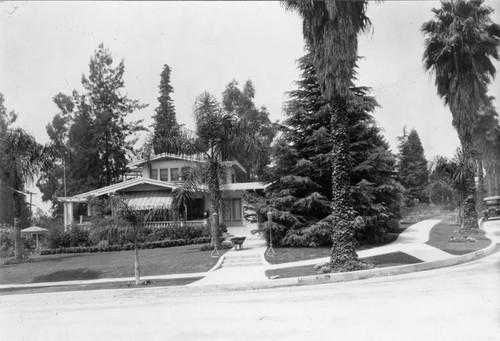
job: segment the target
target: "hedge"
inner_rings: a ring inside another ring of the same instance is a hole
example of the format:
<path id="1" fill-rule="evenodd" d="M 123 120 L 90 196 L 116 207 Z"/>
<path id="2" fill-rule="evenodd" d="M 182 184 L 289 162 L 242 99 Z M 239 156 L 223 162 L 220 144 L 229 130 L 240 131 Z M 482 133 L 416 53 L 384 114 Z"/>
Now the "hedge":
<path id="1" fill-rule="evenodd" d="M 93 247 L 72 247 L 52 249 L 41 250 L 39 255 L 50 255 L 68 253 L 89 253 L 106 252 L 123 251 L 134 250 L 134 244 L 130 243 L 120 245 L 110 245 L 103 247 L 91 246 Z M 198 244 L 204 244 L 212 242 L 210 237 L 199 237 L 201 238 L 187 239 L 166 240 L 150 242 L 138 243 L 138 249 L 147 249 L 162 248 Z"/>

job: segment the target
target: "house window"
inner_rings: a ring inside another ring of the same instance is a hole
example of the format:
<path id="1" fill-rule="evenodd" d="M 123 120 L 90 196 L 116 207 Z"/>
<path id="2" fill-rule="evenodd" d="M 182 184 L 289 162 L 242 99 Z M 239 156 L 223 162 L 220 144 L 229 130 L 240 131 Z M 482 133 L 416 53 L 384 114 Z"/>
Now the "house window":
<path id="1" fill-rule="evenodd" d="M 178 168 L 171 168 L 170 171 L 170 180 L 173 181 L 180 181 L 179 170 Z"/>
<path id="2" fill-rule="evenodd" d="M 241 220 L 242 216 L 242 205 L 241 200 L 240 198 L 236 198 L 232 200 L 232 219 L 233 221 L 237 221 Z"/>
<path id="3" fill-rule="evenodd" d="M 231 174 L 231 183 L 235 183 L 236 181 L 235 174 Z"/>
<path id="4" fill-rule="evenodd" d="M 242 202 L 241 198 L 234 198 L 230 199 L 225 199 L 224 201 L 223 216 L 223 220 L 229 222 L 238 222 L 242 220 Z"/>
<path id="5" fill-rule="evenodd" d="M 151 170 L 151 174 L 150 178 L 152 179 L 156 179 L 157 181 L 158 177 L 158 171 L 157 169 L 153 169 Z"/>
<path id="6" fill-rule="evenodd" d="M 168 169 L 160 169 L 160 180 L 163 181 L 168 181 Z"/>

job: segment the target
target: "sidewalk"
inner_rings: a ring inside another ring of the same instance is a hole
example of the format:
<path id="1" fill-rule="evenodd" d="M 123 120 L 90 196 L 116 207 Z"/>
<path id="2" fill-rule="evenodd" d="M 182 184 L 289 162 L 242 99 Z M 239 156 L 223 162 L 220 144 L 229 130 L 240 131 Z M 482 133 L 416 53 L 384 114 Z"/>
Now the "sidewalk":
<path id="1" fill-rule="evenodd" d="M 312 284 L 317 282 L 353 280 L 378 276 L 384 276 L 433 269 L 467 262 L 496 251 L 500 242 L 500 222 L 493 223 L 489 222 L 481 225 L 492 242 L 492 246 L 469 255 L 456 256 L 425 244 L 428 240 L 430 231 L 441 220 L 425 220 L 411 226 L 401 233 L 395 241 L 387 245 L 357 252 L 358 256 L 362 258 L 396 252 L 400 251 L 422 260 L 423 263 L 386 268 L 379 268 L 348 273 L 340 273 L 319 275 L 308 278 L 293 278 L 270 280 L 265 274 L 266 270 L 317 264 L 330 261 L 330 257 L 279 264 L 269 264 L 265 259 L 264 255 L 267 249 L 265 241 L 257 235 L 252 235 L 251 230 L 256 229 L 256 224 L 251 224 L 238 228 L 228 228 L 228 233 L 233 235 L 246 237 L 242 250 L 231 249 L 222 256 L 214 267 L 208 272 L 185 274 L 177 274 L 157 276 L 145 276 L 140 278 L 146 280 L 155 280 L 204 277 L 199 280 L 183 287 L 174 287 L 178 289 L 223 289 L 253 289 L 285 285 Z M 59 282 L 24 284 L 0 285 L 0 289 L 60 286 L 132 281 L 134 278 L 115 278 L 113 279 L 105 279 Z"/>

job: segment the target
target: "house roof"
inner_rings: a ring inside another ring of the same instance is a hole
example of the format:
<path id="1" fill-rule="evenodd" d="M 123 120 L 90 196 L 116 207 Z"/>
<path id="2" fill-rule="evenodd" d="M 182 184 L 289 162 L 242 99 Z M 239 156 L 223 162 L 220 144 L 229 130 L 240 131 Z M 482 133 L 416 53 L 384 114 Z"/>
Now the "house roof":
<path id="1" fill-rule="evenodd" d="M 136 168 L 141 166 L 145 164 L 149 161 L 149 162 L 163 160 L 167 160 L 171 159 L 176 160 L 180 160 L 196 162 L 206 162 L 206 160 L 201 154 L 185 155 L 180 155 L 168 153 L 163 153 L 155 155 L 148 160 L 146 159 L 142 159 L 132 162 L 127 165 L 130 168 Z"/>
<path id="2" fill-rule="evenodd" d="M 244 182 L 242 183 L 233 183 L 226 185 L 226 188 L 233 191 L 238 190 L 259 190 L 264 189 L 270 185 L 259 182 Z"/>
<path id="3" fill-rule="evenodd" d="M 140 185 L 150 185 L 156 188 L 156 191 L 151 189 L 135 192 L 137 193 L 128 193 L 124 196 L 132 198 L 132 202 L 139 206 L 145 206 L 152 205 L 156 202 L 169 207 L 170 203 L 166 197 L 169 193 L 157 194 L 166 188 L 172 190 L 179 187 L 180 183 L 175 183 L 140 177 L 101 188 L 76 195 L 72 197 L 59 197 L 58 200 L 62 202 L 86 202 L 89 197 L 96 197 L 110 194 L 122 191 L 122 192 L 126 192 L 127 190 Z M 225 189 L 230 191 L 243 190 L 255 190 L 264 189 L 269 185 L 259 182 L 247 182 L 243 183 L 233 183 L 225 185 Z M 199 187 L 200 191 L 207 191 L 207 186 L 205 185 Z M 151 199 L 145 200 L 149 197 L 145 194 L 151 194 Z"/>
<path id="4" fill-rule="evenodd" d="M 204 163 L 208 160 L 201 154 L 185 155 L 180 155 L 167 153 L 163 153 L 154 156 L 148 160 L 149 162 L 164 160 L 180 160 L 193 162 Z M 148 161 L 147 159 L 142 159 L 129 163 L 127 166 L 132 169 L 135 169 L 147 163 Z M 237 161 L 236 160 L 232 161 L 223 161 L 222 164 L 229 167 L 234 166 L 239 167 L 245 174 L 246 172 L 245 168 Z"/>
<path id="5" fill-rule="evenodd" d="M 57 198 L 62 202 L 66 201 L 71 202 L 81 202 L 85 201 L 90 197 L 96 197 L 104 195 L 110 194 L 132 188 L 136 186 L 145 184 L 154 186 L 160 189 L 176 189 L 179 185 L 174 183 L 168 182 L 147 178 L 139 177 L 108 186 L 76 195 L 72 197 L 63 197 Z"/>

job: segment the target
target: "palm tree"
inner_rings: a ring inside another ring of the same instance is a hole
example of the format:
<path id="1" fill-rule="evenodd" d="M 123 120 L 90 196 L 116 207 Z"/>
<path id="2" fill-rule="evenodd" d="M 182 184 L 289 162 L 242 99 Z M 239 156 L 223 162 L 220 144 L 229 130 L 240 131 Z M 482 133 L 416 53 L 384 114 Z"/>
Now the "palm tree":
<path id="1" fill-rule="evenodd" d="M 184 210 L 184 220 L 187 221 L 188 211 L 188 203 L 193 199 L 193 195 L 199 187 L 200 179 L 201 177 L 197 169 L 193 168 L 189 168 L 188 170 L 182 172 L 182 183 L 180 187 L 174 189 L 172 193 L 173 195 L 172 207 L 176 214 L 176 216 L 180 216 L 181 208 L 185 209 Z"/>
<path id="2" fill-rule="evenodd" d="M 50 148 L 41 145 L 29 134 L 21 128 L 16 128 L 7 130 L 6 134 L 0 137 L 0 180 L 12 190 L 12 196 L 14 203 L 14 217 L 16 222 L 21 216 L 24 203 L 23 191 L 26 184 L 32 183 L 43 168 L 47 166 L 50 160 Z M 21 227 L 15 223 L 15 260 L 22 260 L 23 246 L 21 236 Z"/>
<path id="3" fill-rule="evenodd" d="M 492 22 L 489 16 L 493 10 L 487 6 L 483 6 L 483 0 L 468 1 L 462 0 L 442 0 L 441 8 L 433 9 L 434 18 L 422 24 L 422 31 L 426 36 L 423 60 L 425 69 L 435 74 L 435 82 L 438 94 L 450 109 L 453 118 L 452 123 L 458 133 L 463 153 L 463 157 L 473 159 L 473 130 L 477 124 L 479 111 L 488 101 L 487 94 L 487 88 L 496 71 L 490 57 L 499 60 L 498 47 L 500 43 L 500 26 Z M 464 206 L 464 221 L 461 227 L 462 233 L 478 227 L 476 208 L 476 192 L 474 179 L 475 169 L 467 167 L 467 176 Z"/>
<path id="4" fill-rule="evenodd" d="M 162 148 L 178 150 L 180 154 L 189 155 L 202 154 L 207 162 L 198 169 L 198 179 L 196 183 L 201 184 L 205 182 L 209 195 L 211 206 L 210 210 L 213 214 L 211 221 L 212 239 L 212 244 L 218 248 L 221 246 L 219 232 L 219 214 L 223 205 L 224 187 L 226 180 L 225 165 L 224 161 L 232 159 L 241 151 L 249 152 L 261 149 L 261 143 L 257 139 L 244 133 L 244 126 L 234 115 L 223 111 L 221 106 L 214 96 L 206 91 L 196 97 L 194 108 L 194 115 L 196 127 L 196 135 L 186 130 L 182 130 L 174 136 L 163 136 L 161 142 Z M 192 189 L 186 189 L 183 195 L 187 195 Z M 198 189 L 204 186 L 198 185 Z"/>
<path id="5" fill-rule="evenodd" d="M 143 210 L 138 210 L 128 204 L 127 200 L 123 197 L 119 195 L 114 195 L 110 197 L 110 204 L 122 218 L 132 225 L 132 230 L 133 234 L 132 237 L 134 241 L 134 263 L 135 285 L 141 284 L 140 275 L 140 266 L 138 248 L 138 240 L 140 229 L 144 227 L 146 222 L 151 221 L 156 215 L 162 211 L 162 209 L 153 209 L 145 211 Z"/>
<path id="6" fill-rule="evenodd" d="M 368 28 L 370 22 L 365 14 L 367 1 L 298 1 L 283 1 L 286 9 L 297 11 L 303 19 L 303 33 L 307 47 L 312 55 L 322 95 L 329 103 L 331 112 L 332 132 L 332 223 L 334 227 L 332 235 L 332 253 L 329 267 L 333 271 L 348 271 L 363 268 L 362 264 L 358 261 L 355 249 L 354 228 L 354 213 L 349 194 L 349 179 L 348 130 L 347 99 L 353 95 L 350 88 L 354 79 L 358 48 L 357 35 Z"/>

